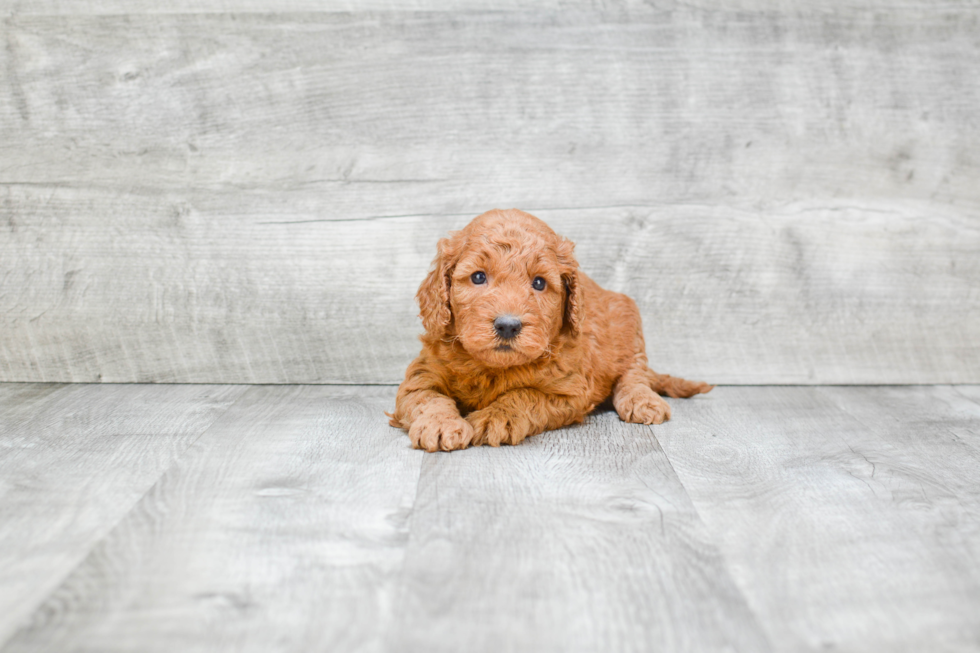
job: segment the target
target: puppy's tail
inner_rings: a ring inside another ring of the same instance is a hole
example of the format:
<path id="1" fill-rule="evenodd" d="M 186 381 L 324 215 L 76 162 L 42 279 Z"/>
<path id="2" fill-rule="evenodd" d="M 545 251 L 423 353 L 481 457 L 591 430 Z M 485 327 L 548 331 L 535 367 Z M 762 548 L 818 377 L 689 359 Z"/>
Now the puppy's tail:
<path id="1" fill-rule="evenodd" d="M 675 398 L 686 398 L 697 394 L 706 393 L 716 387 L 703 382 L 691 381 L 677 377 L 673 377 L 666 374 L 660 374 L 648 369 L 647 379 L 650 386 L 653 390 L 659 394 Z"/>

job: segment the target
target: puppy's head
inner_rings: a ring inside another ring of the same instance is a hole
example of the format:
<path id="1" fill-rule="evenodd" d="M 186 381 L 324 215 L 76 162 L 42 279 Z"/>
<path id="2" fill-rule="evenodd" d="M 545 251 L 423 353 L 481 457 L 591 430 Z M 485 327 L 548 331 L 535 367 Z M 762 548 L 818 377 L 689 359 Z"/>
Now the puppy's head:
<path id="1" fill-rule="evenodd" d="M 441 338 L 454 338 L 470 355 L 490 367 L 509 367 L 529 362 L 542 356 L 562 332 L 577 334 L 579 317 L 576 270 L 578 266 L 573 255 L 573 243 L 555 234 L 544 222 L 524 212 L 511 209 L 490 211 L 476 218 L 462 230 L 440 241 L 433 269 L 423 282 L 417 295 L 424 327 L 429 334 Z"/>

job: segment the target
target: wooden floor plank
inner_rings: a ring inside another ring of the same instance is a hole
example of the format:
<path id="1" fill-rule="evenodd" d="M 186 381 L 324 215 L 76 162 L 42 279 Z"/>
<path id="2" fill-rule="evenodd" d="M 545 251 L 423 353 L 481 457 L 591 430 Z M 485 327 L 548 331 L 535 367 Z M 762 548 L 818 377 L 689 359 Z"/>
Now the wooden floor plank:
<path id="1" fill-rule="evenodd" d="M 39 413 L 44 411 L 46 406 L 58 401 L 64 393 L 65 389 L 71 387 L 60 383 L 0 383 L 0 433 L 9 434 L 19 427 L 24 425 Z"/>
<path id="2" fill-rule="evenodd" d="M 23 624 L 33 611 L 126 513 L 195 439 L 245 391 L 241 386 L 113 386 L 32 384 L 28 385 L 0 385 L 0 644 Z"/>
<path id="3" fill-rule="evenodd" d="M 389 651 L 413 651 L 764 651 L 769 645 L 730 578 L 722 560 L 648 427 L 622 424 L 613 412 L 594 415 L 587 424 L 540 435 L 515 448 L 479 448 L 457 453 L 425 456 L 398 601 L 399 619 L 389 638 Z"/>
<path id="4" fill-rule="evenodd" d="M 32 623 L 15 634 L 2 651 L 164 651 L 379 650 L 381 633 L 392 606 L 391 586 L 408 539 L 407 523 L 415 493 L 421 456 L 387 424 L 382 412 L 393 404 L 394 388 L 344 388 L 316 386 L 250 387 L 240 402 L 222 416 L 33 615 Z"/>
<path id="5" fill-rule="evenodd" d="M 980 404 L 980 385 L 962 385 L 958 386 L 954 386 L 952 390 L 958 394 L 969 399 L 975 403 Z"/>
<path id="6" fill-rule="evenodd" d="M 950 388 L 862 388 L 718 388 L 703 402 L 676 402 L 673 420 L 657 431 L 658 438 L 749 602 L 778 650 L 909 651 L 975 651 L 980 643 L 980 496 L 980 410 Z"/>
<path id="7" fill-rule="evenodd" d="M 406 435 L 387 426 L 381 412 L 392 405 L 394 387 L 57 386 L 0 384 L 0 588 L 2 651 L 485 651 L 712 651 L 973 651 L 980 637 L 980 386 L 860 387 L 723 387 L 690 401 L 673 401 L 673 421 L 652 428 L 621 424 L 613 412 L 598 412 L 584 425 L 534 437 L 520 446 L 430 455 L 410 450 Z"/>

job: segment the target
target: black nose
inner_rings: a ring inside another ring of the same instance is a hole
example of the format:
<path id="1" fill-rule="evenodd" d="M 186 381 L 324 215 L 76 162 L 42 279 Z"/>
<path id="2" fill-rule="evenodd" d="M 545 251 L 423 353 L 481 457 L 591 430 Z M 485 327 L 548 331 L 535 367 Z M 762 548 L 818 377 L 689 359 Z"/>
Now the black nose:
<path id="1" fill-rule="evenodd" d="M 512 315 L 500 315 L 494 321 L 494 328 L 499 337 L 505 340 L 510 340 L 517 336 L 520 332 L 522 328 L 522 323 L 520 319 Z"/>

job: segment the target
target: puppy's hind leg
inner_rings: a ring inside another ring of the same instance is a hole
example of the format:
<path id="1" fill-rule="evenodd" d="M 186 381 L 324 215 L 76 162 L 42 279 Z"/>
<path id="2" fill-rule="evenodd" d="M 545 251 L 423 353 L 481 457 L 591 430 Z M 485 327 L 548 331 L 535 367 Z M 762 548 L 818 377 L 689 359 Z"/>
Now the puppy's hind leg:
<path id="1" fill-rule="evenodd" d="M 632 353 L 632 361 L 626 372 L 618 379 L 613 388 L 613 404 L 622 420 L 629 422 L 651 424 L 658 424 L 670 419 L 671 412 L 670 406 L 660 395 L 678 398 L 690 397 L 696 394 L 709 392 L 714 386 L 654 372 L 648 366 L 642 329 L 639 314 L 634 305 L 632 312 L 635 320 L 634 329 L 629 349 Z"/>
<path id="2" fill-rule="evenodd" d="M 622 420 L 630 423 L 659 424 L 670 419 L 671 411 L 669 404 L 653 390 L 648 379 L 649 370 L 646 366 L 645 361 L 638 360 L 628 371 L 621 376 L 614 386 L 612 396 L 614 407 Z"/>
<path id="3" fill-rule="evenodd" d="M 676 398 L 685 398 L 710 391 L 715 386 L 700 382 L 692 381 L 655 372 L 648 367 L 644 356 L 638 356 L 629 370 L 618 380 L 613 389 L 613 404 L 622 420 L 633 423 L 658 424 L 670 419 L 671 411 L 669 404 L 660 396 L 661 394 Z"/>

